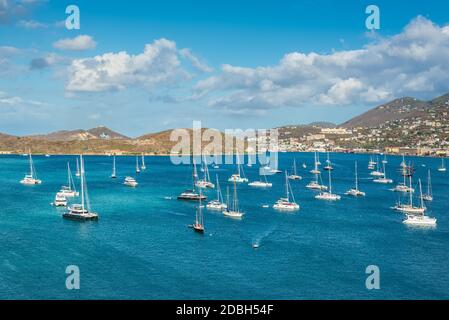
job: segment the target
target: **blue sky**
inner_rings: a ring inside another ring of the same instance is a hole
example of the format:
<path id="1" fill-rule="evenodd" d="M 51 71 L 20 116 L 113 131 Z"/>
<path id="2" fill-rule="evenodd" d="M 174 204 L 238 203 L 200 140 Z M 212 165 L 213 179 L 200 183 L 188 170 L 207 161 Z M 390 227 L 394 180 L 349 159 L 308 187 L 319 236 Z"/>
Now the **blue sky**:
<path id="1" fill-rule="evenodd" d="M 218 128 L 268 128 L 281 125 L 325 121 L 339 123 L 383 102 L 405 95 L 426 99 L 448 92 L 449 63 L 447 58 L 449 51 L 449 4 L 445 1 L 176 1 L 98 1 L 0 0 L 0 133 L 27 134 L 105 125 L 131 136 L 177 127 L 190 127 L 193 120 L 201 120 L 204 126 Z M 67 30 L 61 24 L 66 18 L 65 7 L 75 3 L 81 10 L 81 30 Z M 375 3 L 380 9 L 381 28 L 374 33 L 365 28 L 365 7 Z"/>

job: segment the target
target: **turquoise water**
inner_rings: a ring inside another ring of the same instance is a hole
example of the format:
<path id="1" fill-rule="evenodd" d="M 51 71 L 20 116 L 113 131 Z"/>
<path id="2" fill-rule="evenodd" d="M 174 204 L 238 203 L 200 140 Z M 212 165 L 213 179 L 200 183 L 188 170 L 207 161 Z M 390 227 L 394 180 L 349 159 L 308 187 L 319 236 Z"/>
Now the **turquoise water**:
<path id="1" fill-rule="evenodd" d="M 411 228 L 402 224 L 403 216 L 389 209 L 397 201 L 397 194 L 387 190 L 394 185 L 379 185 L 371 182 L 367 169 L 368 155 L 332 154 L 334 164 L 333 183 L 335 192 L 342 194 L 353 185 L 354 159 L 359 162 L 360 188 L 368 194 L 365 198 L 356 199 L 343 196 L 340 202 L 330 203 L 314 200 L 314 192 L 305 188 L 311 177 L 308 173 L 314 157 L 307 153 L 281 153 L 280 169 L 290 169 L 294 156 L 304 180 L 290 182 L 301 211 L 292 214 L 280 213 L 270 207 L 282 195 L 284 178 L 282 174 L 268 177 L 275 184 L 271 190 L 252 189 L 246 185 L 238 185 L 242 211 L 246 213 L 243 220 L 237 221 L 205 210 L 205 235 L 196 234 L 187 226 L 193 222 L 196 204 L 177 201 L 176 196 L 190 185 L 190 166 L 173 166 L 168 157 L 146 157 L 147 170 L 137 177 L 139 185 L 135 190 L 122 185 L 124 176 L 134 172 L 135 157 L 117 157 L 117 180 L 110 179 L 112 158 L 85 156 L 85 163 L 92 208 L 100 214 L 100 221 L 83 223 L 64 220 L 61 215 L 64 210 L 50 206 L 56 192 L 66 180 L 66 162 L 70 161 L 75 168 L 75 158 L 71 156 L 34 157 L 35 167 L 44 184 L 37 186 L 24 186 L 19 183 L 28 168 L 27 158 L 20 156 L 0 156 L 0 299 L 9 299 L 300 299 L 449 299 L 449 216 L 448 173 L 436 172 L 441 160 L 428 158 L 410 158 L 417 170 L 415 177 L 426 180 L 428 168 L 432 170 L 434 201 L 429 207 L 430 215 L 439 219 L 436 229 Z M 365 285 L 365 267 L 376 264 L 381 269 L 380 290 L 366 290 Z M 65 267 L 76 264 L 80 269 L 81 290 L 67 290 L 65 286 Z M 236 169 L 231 165 L 223 165 L 218 169 L 209 169 L 213 178 L 218 173 L 224 191 L 229 176 Z M 390 156 L 386 173 L 397 182 L 401 177 L 395 172 L 402 158 Z M 244 167 L 249 180 L 257 179 L 258 169 Z M 308 164 L 307 171 L 300 166 L 304 161 Z M 251 245 L 257 242 L 260 246 L 256 251 Z M 261 204 L 271 204 L 269 208 L 262 208 Z M 215 197 L 214 191 L 209 191 L 211 198 Z"/>

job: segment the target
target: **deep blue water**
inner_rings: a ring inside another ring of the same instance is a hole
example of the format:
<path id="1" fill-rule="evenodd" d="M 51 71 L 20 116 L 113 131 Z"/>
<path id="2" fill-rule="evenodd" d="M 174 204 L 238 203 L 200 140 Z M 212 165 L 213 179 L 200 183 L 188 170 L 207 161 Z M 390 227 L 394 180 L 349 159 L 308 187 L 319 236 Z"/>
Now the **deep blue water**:
<path id="1" fill-rule="evenodd" d="M 441 160 L 428 158 L 410 158 L 417 170 L 415 177 L 426 180 L 428 167 L 432 170 L 434 201 L 429 207 L 429 214 L 439 219 L 436 229 L 410 228 L 402 223 L 403 215 L 390 210 L 398 195 L 388 190 L 394 185 L 377 185 L 370 180 L 367 169 L 368 155 L 332 154 L 334 165 L 333 179 L 334 191 L 342 194 L 353 185 L 353 169 L 355 159 L 359 164 L 360 188 L 368 194 L 365 198 L 356 199 L 343 196 L 340 202 L 328 203 L 313 199 L 314 192 L 305 188 L 311 177 L 309 172 L 313 159 L 312 153 L 280 154 L 280 169 L 290 169 L 294 156 L 304 180 L 290 182 L 301 210 L 292 214 L 275 212 L 271 206 L 284 192 L 282 173 L 268 178 L 275 186 L 265 191 L 239 185 L 239 196 L 242 210 L 246 213 L 243 220 L 237 221 L 205 210 L 206 233 L 200 236 L 187 227 L 194 220 L 195 204 L 176 200 L 176 196 L 190 185 L 190 166 L 173 166 L 168 157 L 146 157 L 147 170 L 137 177 L 139 185 L 135 190 L 122 185 L 124 176 L 134 172 L 135 157 L 117 157 L 118 180 L 110 180 L 112 157 L 85 156 L 89 192 L 93 209 L 100 214 L 100 221 L 83 223 L 64 220 L 61 215 L 64 210 L 50 206 L 56 192 L 66 180 L 66 162 L 70 160 L 74 169 L 75 156 L 34 157 L 35 167 L 44 184 L 37 186 L 22 186 L 19 182 L 27 170 L 27 158 L 20 156 L 0 156 L 0 299 L 7 299 L 261 299 L 449 299 L 449 214 L 448 173 L 436 172 Z M 65 268 L 69 265 L 79 265 L 81 276 L 81 289 L 68 291 L 65 286 Z M 365 285 L 367 265 L 378 265 L 381 273 L 380 290 L 366 290 Z M 218 173 L 224 191 L 229 176 L 236 168 L 231 165 L 222 165 L 219 170 L 209 169 L 213 178 Z M 387 174 L 397 182 L 400 178 L 396 171 L 402 158 L 390 156 Z M 251 181 L 258 178 L 258 167 L 244 168 Z M 259 250 L 252 249 L 253 242 L 260 242 Z M 304 161 L 309 165 L 306 171 L 300 166 Z M 209 191 L 211 198 L 215 198 L 215 191 Z M 271 204 L 269 208 L 262 208 L 261 204 Z"/>

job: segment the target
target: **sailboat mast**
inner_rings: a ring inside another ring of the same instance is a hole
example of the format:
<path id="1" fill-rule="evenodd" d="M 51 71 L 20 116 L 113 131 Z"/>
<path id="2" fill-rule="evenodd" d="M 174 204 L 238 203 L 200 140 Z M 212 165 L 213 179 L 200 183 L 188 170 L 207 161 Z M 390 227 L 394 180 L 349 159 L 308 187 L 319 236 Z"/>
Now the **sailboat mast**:
<path id="1" fill-rule="evenodd" d="M 355 163 L 355 188 L 358 192 L 358 179 L 357 164 L 357 160 Z"/>
<path id="2" fill-rule="evenodd" d="M 233 211 L 238 211 L 238 202 L 237 195 L 236 182 L 234 179 L 234 198 Z"/>
<path id="3" fill-rule="evenodd" d="M 412 181 L 411 183 L 412 179 L 410 174 L 409 179 L 409 183 L 410 191 L 409 189 L 410 198 L 409 196 L 410 200 L 408 201 L 410 201 L 410 205 L 412 208 L 413 204 L 413 198 L 412 185 Z"/>
<path id="4" fill-rule="evenodd" d="M 81 170 L 80 174 L 81 182 L 81 199 L 82 211 L 84 214 L 85 206 L 85 202 L 84 185 L 84 163 L 82 155 L 80 155 L 80 162 Z"/>
<path id="5" fill-rule="evenodd" d="M 286 171 L 285 173 L 285 181 L 286 193 L 286 197 L 287 201 L 289 200 L 289 196 L 288 181 L 288 176 Z"/>
<path id="6" fill-rule="evenodd" d="M 112 173 L 114 177 L 116 174 L 116 159 L 114 154 L 113 159 L 113 173 Z"/>
<path id="7" fill-rule="evenodd" d="M 332 189 L 331 174 L 331 170 L 328 171 L 329 177 L 329 193 L 332 194 Z"/>
<path id="8" fill-rule="evenodd" d="M 297 175 L 296 162 L 294 157 L 293 168 L 295 177 Z"/>
<path id="9" fill-rule="evenodd" d="M 419 183 L 420 195 L 420 199 L 421 209 L 424 209 L 424 201 L 423 203 L 424 199 L 423 201 L 422 190 L 421 179 L 419 179 Z"/>
<path id="10" fill-rule="evenodd" d="M 31 151 L 29 149 L 29 157 L 30 173 L 31 177 L 34 178 L 33 162 L 32 161 Z"/>

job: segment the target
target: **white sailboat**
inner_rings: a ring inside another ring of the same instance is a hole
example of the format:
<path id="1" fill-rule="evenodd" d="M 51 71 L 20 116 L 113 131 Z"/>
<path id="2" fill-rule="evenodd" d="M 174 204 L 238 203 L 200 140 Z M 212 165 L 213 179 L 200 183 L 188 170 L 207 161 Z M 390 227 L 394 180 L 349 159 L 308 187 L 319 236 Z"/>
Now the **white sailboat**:
<path id="1" fill-rule="evenodd" d="M 113 164 L 112 173 L 110 177 L 113 179 L 117 178 L 116 177 L 116 158 L 114 154 L 113 159 Z"/>
<path id="2" fill-rule="evenodd" d="M 137 155 L 136 157 L 136 173 L 140 173 L 139 163 L 139 159 Z"/>
<path id="3" fill-rule="evenodd" d="M 419 207 L 421 210 L 414 212 L 403 211 L 407 213 L 406 215 L 406 219 L 402 222 L 405 224 L 411 225 L 430 226 L 435 226 L 437 221 L 436 218 L 429 217 L 425 215 L 425 208 L 422 195 L 422 191 L 421 180 L 419 180 L 420 198 L 420 207 Z"/>
<path id="4" fill-rule="evenodd" d="M 389 178 L 387 178 L 385 164 L 383 164 L 383 169 L 382 176 L 381 176 L 378 178 L 373 180 L 373 182 L 378 183 L 384 184 L 388 184 L 393 183 L 393 180 Z"/>
<path id="5" fill-rule="evenodd" d="M 330 156 L 329 152 L 327 152 L 327 156 L 326 165 L 323 169 L 328 171 L 329 170 L 333 170 L 333 168 L 332 164 L 330 160 Z"/>
<path id="6" fill-rule="evenodd" d="M 376 164 L 377 168 L 377 170 L 374 170 L 371 172 L 370 173 L 371 176 L 380 177 L 384 177 L 384 175 L 385 173 L 380 170 L 379 167 L 380 165 L 378 160 L 377 158 L 377 162 L 373 162 Z M 384 166 L 386 165 L 384 164 L 383 164 Z"/>
<path id="7" fill-rule="evenodd" d="M 237 189 L 236 185 L 236 181 L 234 179 L 234 194 L 233 199 L 232 206 L 230 206 L 229 201 L 229 188 L 228 191 L 228 196 L 227 194 L 228 199 L 228 203 L 226 208 L 223 212 L 224 215 L 228 217 L 235 218 L 239 219 L 242 218 L 243 214 L 240 210 L 238 204 Z"/>
<path id="8" fill-rule="evenodd" d="M 243 168 L 241 166 L 239 158 L 239 154 L 237 153 L 236 159 L 237 163 L 237 167 L 238 171 L 236 174 L 231 175 L 231 176 L 228 180 L 228 182 L 245 183 L 249 182 L 248 181 L 248 180 L 245 176 Z"/>
<path id="9" fill-rule="evenodd" d="M 328 187 L 322 184 L 321 174 L 315 174 L 315 179 L 310 182 L 306 185 L 306 188 L 314 190 L 317 190 L 324 191 L 328 189 Z M 320 184 L 319 182 L 320 180 Z"/>
<path id="10" fill-rule="evenodd" d="M 75 175 L 76 177 L 80 177 L 80 170 L 78 158 L 77 156 L 76 161 L 76 171 Z"/>
<path id="11" fill-rule="evenodd" d="M 441 161 L 442 159 L 441 165 L 438 169 L 438 171 L 442 172 L 446 172 L 445 161 L 444 163 L 444 158 L 442 157 Z"/>
<path id="12" fill-rule="evenodd" d="M 142 153 L 141 158 L 142 163 L 141 168 L 142 170 L 146 170 L 145 159 L 144 153 Z"/>
<path id="13" fill-rule="evenodd" d="M 214 210 L 223 210 L 227 208 L 227 204 L 223 202 L 223 198 L 219 182 L 218 177 L 216 174 L 217 197 L 216 199 L 209 202 L 206 206 L 207 209 Z"/>
<path id="14" fill-rule="evenodd" d="M 211 188 L 211 189 L 215 188 L 215 186 L 211 181 L 207 163 L 205 156 L 203 154 L 202 169 L 203 174 L 204 172 L 203 179 L 196 180 L 196 186 L 199 188 Z"/>
<path id="15" fill-rule="evenodd" d="M 63 214 L 63 218 L 74 220 L 82 221 L 93 220 L 98 220 L 98 214 L 92 211 L 90 205 L 85 174 L 84 162 L 82 154 L 80 157 L 80 168 L 81 190 L 81 204 L 74 204 L 69 208 L 67 212 Z"/>
<path id="16" fill-rule="evenodd" d="M 287 177 L 291 180 L 300 180 L 303 178 L 297 174 L 296 161 L 294 157 L 293 166 L 293 173 Z"/>
<path id="17" fill-rule="evenodd" d="M 414 191 L 414 190 L 411 186 L 407 186 L 406 181 L 407 174 L 405 173 L 407 166 L 401 166 L 401 169 L 403 178 L 403 182 L 399 183 L 392 189 L 391 190 L 396 192 L 409 193 L 413 193 Z"/>
<path id="18" fill-rule="evenodd" d="M 271 188 L 273 184 L 268 182 L 265 174 L 260 175 L 264 177 L 264 181 L 260 180 L 258 181 L 254 181 L 248 184 L 248 186 L 252 187 L 267 188 Z"/>
<path id="19" fill-rule="evenodd" d="M 130 187 L 135 187 L 139 184 L 137 182 L 133 177 L 127 176 L 125 179 L 123 184 Z"/>
<path id="20" fill-rule="evenodd" d="M 329 192 L 321 192 L 317 195 L 314 197 L 319 200 L 333 201 L 340 200 L 342 196 L 332 193 L 332 185 L 331 174 L 331 170 L 328 171 L 329 183 Z"/>
<path id="21" fill-rule="evenodd" d="M 409 214 L 424 214 L 426 207 L 425 207 L 423 202 L 422 195 L 421 180 L 419 180 L 420 190 L 420 201 L 421 205 L 418 207 L 413 205 L 413 193 L 409 193 L 409 203 L 407 204 L 403 204 L 399 202 L 393 208 L 394 210 Z M 412 178 L 413 177 L 409 176 L 409 183 L 411 189 L 412 183 Z"/>
<path id="22" fill-rule="evenodd" d="M 29 170 L 30 170 L 29 174 L 25 175 L 24 179 L 21 180 L 20 183 L 26 185 L 35 185 L 40 184 L 43 182 L 41 180 L 37 178 L 36 170 L 35 169 L 32 158 L 31 151 L 29 153 Z"/>
<path id="23" fill-rule="evenodd" d="M 57 193 L 59 193 L 67 198 L 80 196 L 79 195 L 79 192 L 76 191 L 76 187 L 74 181 L 71 171 L 69 161 L 67 164 L 67 173 L 68 177 L 67 184 L 66 186 L 62 186 L 60 191 Z"/>
<path id="24" fill-rule="evenodd" d="M 384 154 L 384 159 L 382 161 L 383 164 L 387 164 L 388 163 L 387 156 L 388 155 Z"/>
<path id="25" fill-rule="evenodd" d="M 67 198 L 62 194 L 58 192 L 55 197 L 55 199 L 53 203 L 52 204 L 57 207 L 66 207 L 68 203 Z"/>
<path id="26" fill-rule="evenodd" d="M 311 170 L 310 173 L 315 174 L 319 174 L 321 173 L 319 169 L 318 168 L 319 163 L 317 159 L 317 152 L 315 152 L 314 155 L 314 169 Z"/>
<path id="27" fill-rule="evenodd" d="M 349 190 L 344 194 L 357 197 L 360 196 L 365 196 L 365 192 L 360 191 L 358 188 L 358 177 L 357 160 L 355 163 L 355 188 L 353 188 Z"/>
<path id="28" fill-rule="evenodd" d="M 422 195 L 422 199 L 425 201 L 433 201 L 433 196 L 431 183 L 431 179 L 430 168 L 428 171 L 427 188 L 427 193 Z"/>
<path id="29" fill-rule="evenodd" d="M 299 204 L 296 203 L 294 197 L 289 181 L 287 173 L 285 173 L 285 191 L 286 193 L 284 198 L 280 198 L 273 206 L 274 209 L 282 211 L 292 211 L 299 210 L 300 208 Z M 291 195 L 292 200 L 290 202 L 290 193 Z"/>

